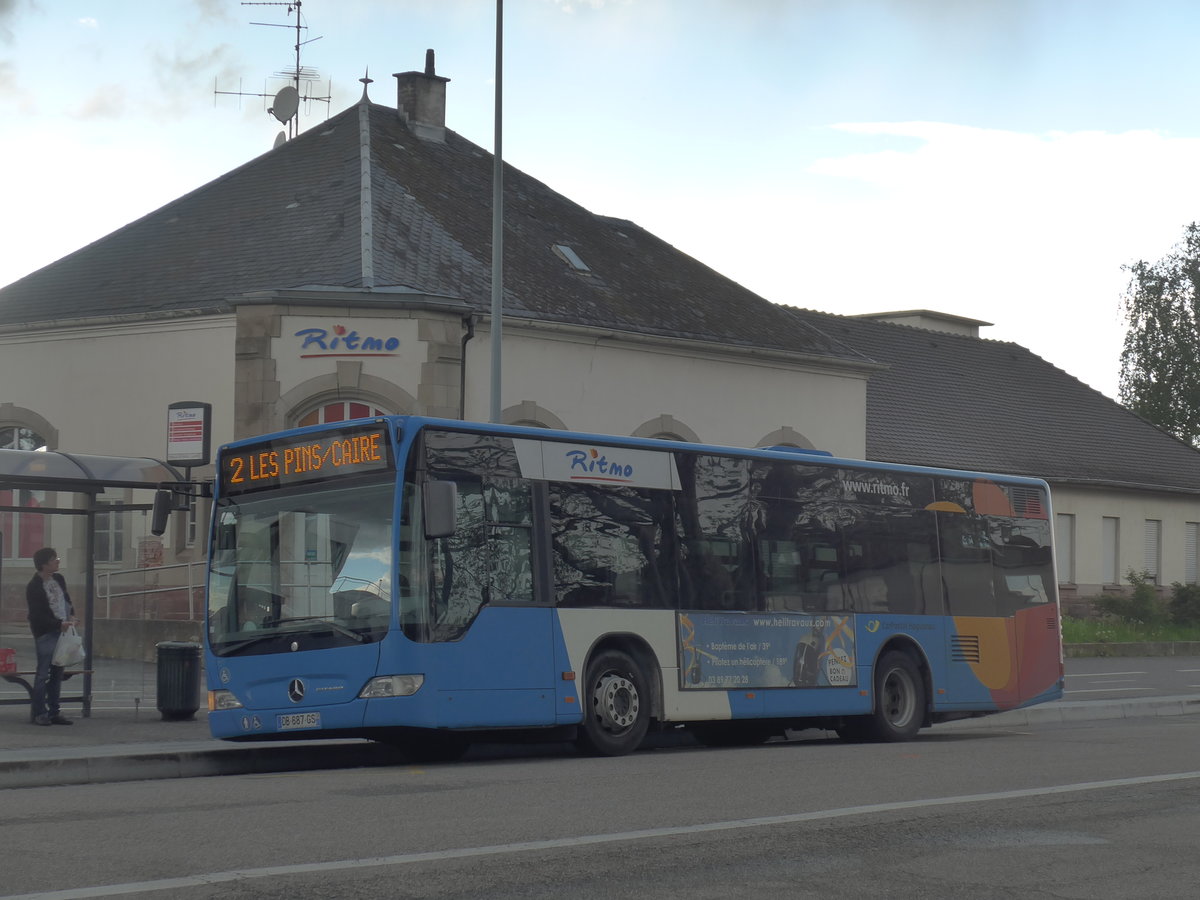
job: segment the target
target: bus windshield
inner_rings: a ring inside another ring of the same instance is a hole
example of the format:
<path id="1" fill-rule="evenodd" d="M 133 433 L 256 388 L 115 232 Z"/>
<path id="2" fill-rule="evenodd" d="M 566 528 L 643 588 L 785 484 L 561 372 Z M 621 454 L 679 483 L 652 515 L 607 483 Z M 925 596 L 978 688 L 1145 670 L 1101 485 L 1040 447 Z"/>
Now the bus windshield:
<path id="1" fill-rule="evenodd" d="M 261 493 L 220 501 L 214 517 L 213 547 L 209 571 L 209 641 L 214 654 L 225 655 L 285 652 L 296 648 L 315 649 L 378 641 L 386 634 L 391 619 L 394 482 L 388 478 L 312 490 Z"/>

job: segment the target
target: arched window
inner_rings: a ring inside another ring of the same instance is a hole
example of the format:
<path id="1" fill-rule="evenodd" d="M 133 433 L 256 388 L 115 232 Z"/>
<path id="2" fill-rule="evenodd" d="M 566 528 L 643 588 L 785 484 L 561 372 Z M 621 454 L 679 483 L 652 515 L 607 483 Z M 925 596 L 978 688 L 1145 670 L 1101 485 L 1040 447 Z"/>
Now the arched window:
<path id="1" fill-rule="evenodd" d="M 318 424 L 333 423 L 354 419 L 386 415 L 386 411 L 371 404 L 357 401 L 336 401 L 321 406 L 308 412 L 297 421 L 297 426 L 306 426 Z"/>
<path id="2" fill-rule="evenodd" d="M 699 442 L 699 437 L 692 429 L 682 422 L 669 415 L 664 414 L 644 423 L 632 432 L 632 436 L 684 442 Z"/>
<path id="3" fill-rule="evenodd" d="M 501 410 L 501 422 L 505 424 L 565 430 L 566 424 L 551 412 L 541 407 L 533 401 L 526 400 Z"/>
<path id="4" fill-rule="evenodd" d="M 36 450 L 46 448 L 48 444 L 47 440 L 31 428 L 13 425 L 0 426 L 0 449 Z"/>
<path id="5" fill-rule="evenodd" d="M 0 511 L 0 534 L 3 540 L 3 556 L 8 559 L 29 559 L 35 551 L 45 545 L 47 524 L 45 515 L 35 511 L 46 503 L 46 495 L 44 491 L 21 489 L 0 490 L 0 507 L 19 507 L 22 511 Z M 38 431 L 28 426 L 14 423 L 10 419 L 9 423 L 0 425 L 0 448 L 32 451 L 47 448 L 51 442 Z M 16 411 L 14 407 L 6 404 L 6 411 L 29 413 L 24 410 Z"/>
<path id="6" fill-rule="evenodd" d="M 784 426 L 760 439 L 755 446 L 762 447 L 780 446 L 811 450 L 815 448 L 814 444 L 804 435 L 789 426 Z"/>

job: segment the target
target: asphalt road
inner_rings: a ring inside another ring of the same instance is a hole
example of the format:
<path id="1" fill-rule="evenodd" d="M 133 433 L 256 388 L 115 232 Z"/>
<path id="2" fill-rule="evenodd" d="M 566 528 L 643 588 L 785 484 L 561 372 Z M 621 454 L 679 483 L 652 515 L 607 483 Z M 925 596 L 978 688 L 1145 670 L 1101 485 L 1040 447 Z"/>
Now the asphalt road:
<path id="1" fill-rule="evenodd" d="M 4 860 L 0 896 L 230 898 L 250 897 L 595 898 L 865 897 L 926 898 L 1192 898 L 1200 875 L 1194 827 L 1200 813 L 1199 715 L 1026 728 L 930 731 L 911 743 L 846 745 L 825 738 L 743 749 L 654 750 L 616 759 L 584 759 L 564 751 L 537 750 L 526 756 L 451 764 L 25 789 L 1 798 L 0 837 Z"/>
<path id="2" fill-rule="evenodd" d="M 1110 657 L 1070 659 L 1066 661 L 1066 700 L 1115 700 L 1166 695 L 1197 694 L 1200 690 L 1200 657 L 1147 657 L 1125 658 Z"/>

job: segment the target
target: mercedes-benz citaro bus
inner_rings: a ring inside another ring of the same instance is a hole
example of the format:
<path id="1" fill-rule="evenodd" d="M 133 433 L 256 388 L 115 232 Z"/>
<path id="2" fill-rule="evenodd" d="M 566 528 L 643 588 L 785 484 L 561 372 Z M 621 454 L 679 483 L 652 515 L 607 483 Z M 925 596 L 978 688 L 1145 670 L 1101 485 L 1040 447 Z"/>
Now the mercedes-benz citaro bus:
<path id="1" fill-rule="evenodd" d="M 652 729 L 687 727 L 703 744 L 750 744 L 796 729 L 824 728 L 850 740 L 900 741 L 937 722 L 1030 705 L 1062 697 L 1063 671 L 1049 490 L 1039 479 L 848 460 L 793 448 L 746 449 L 404 416 L 390 416 L 287 431 L 223 446 L 218 453 L 207 596 L 206 664 L 211 732 L 220 739 L 249 740 L 363 737 L 393 743 L 414 759 L 454 758 L 479 739 L 575 738 L 586 751 L 609 756 L 634 752 Z"/>

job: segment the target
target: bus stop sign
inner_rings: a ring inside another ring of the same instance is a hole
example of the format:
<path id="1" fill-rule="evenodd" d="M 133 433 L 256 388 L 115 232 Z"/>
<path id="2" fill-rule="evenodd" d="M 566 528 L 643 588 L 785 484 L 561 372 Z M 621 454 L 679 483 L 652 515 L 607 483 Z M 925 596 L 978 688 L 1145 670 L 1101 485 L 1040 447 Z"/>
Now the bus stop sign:
<path id="1" fill-rule="evenodd" d="M 187 468 L 207 465 L 211 459 L 211 404 L 191 401 L 181 401 L 168 405 L 168 416 L 166 461 L 173 465 Z"/>

